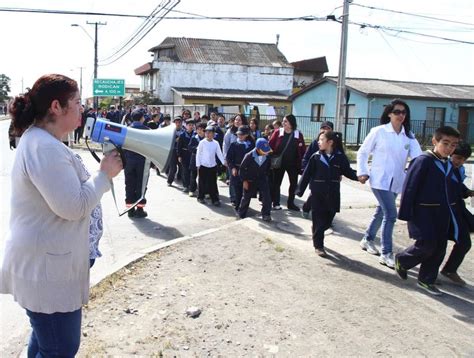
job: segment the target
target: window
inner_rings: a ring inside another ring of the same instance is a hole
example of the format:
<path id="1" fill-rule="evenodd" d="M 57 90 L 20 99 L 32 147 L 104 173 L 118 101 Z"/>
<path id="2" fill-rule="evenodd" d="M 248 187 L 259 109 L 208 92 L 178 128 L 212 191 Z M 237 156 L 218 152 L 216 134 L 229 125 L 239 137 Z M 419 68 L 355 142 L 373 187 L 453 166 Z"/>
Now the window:
<path id="1" fill-rule="evenodd" d="M 320 122 L 324 120 L 324 104 L 312 104 L 311 121 L 316 122 Z"/>
<path id="2" fill-rule="evenodd" d="M 355 117 L 356 112 L 355 111 L 355 104 L 349 104 L 344 107 L 347 107 L 347 122 L 346 121 L 346 114 L 345 112 L 343 113 L 344 117 L 344 119 L 343 123 L 348 124 L 353 124 L 354 121 L 353 120 Z M 345 110 L 346 110 L 346 108 L 344 109 Z"/>
<path id="3" fill-rule="evenodd" d="M 441 126 L 444 125 L 446 108 L 440 107 L 427 107 L 426 114 L 426 126 L 436 128 Z"/>

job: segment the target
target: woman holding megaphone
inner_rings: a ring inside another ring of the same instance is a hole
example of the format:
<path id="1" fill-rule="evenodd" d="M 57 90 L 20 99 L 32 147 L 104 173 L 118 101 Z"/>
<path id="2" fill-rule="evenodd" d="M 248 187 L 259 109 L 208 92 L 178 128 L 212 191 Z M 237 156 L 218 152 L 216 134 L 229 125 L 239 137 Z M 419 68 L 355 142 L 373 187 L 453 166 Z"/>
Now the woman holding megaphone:
<path id="1" fill-rule="evenodd" d="M 12 294 L 14 298 L 26 311 L 33 329 L 28 348 L 28 356 L 74 356 L 79 349 L 81 324 L 81 307 L 89 300 L 89 244 L 88 231 L 91 211 L 99 202 L 103 194 L 111 188 L 110 180 L 118 174 L 122 168 L 120 156 L 115 151 L 102 159 L 99 170 L 88 178 L 83 166 L 72 150 L 62 144 L 61 138 L 80 125 L 82 107 L 77 82 L 63 75 L 52 74 L 40 77 L 30 90 L 14 99 L 9 108 L 14 129 L 22 134 L 11 173 L 12 183 L 10 231 L 6 241 L 1 273 L 0 293 Z"/>

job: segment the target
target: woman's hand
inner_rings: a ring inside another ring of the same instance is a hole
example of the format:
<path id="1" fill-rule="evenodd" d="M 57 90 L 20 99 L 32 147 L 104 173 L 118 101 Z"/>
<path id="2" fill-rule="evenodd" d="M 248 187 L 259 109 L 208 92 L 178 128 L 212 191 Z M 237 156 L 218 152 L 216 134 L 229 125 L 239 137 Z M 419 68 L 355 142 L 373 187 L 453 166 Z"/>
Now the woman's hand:
<path id="1" fill-rule="evenodd" d="M 357 177 L 359 178 L 358 179 L 361 184 L 365 184 L 365 183 L 369 178 L 369 176 L 367 175 L 361 175 Z"/>
<path id="2" fill-rule="evenodd" d="M 100 170 L 106 173 L 109 179 L 111 179 L 118 175 L 123 168 L 122 160 L 121 159 L 120 154 L 116 151 L 115 150 L 106 154 L 103 158 L 100 163 Z"/>

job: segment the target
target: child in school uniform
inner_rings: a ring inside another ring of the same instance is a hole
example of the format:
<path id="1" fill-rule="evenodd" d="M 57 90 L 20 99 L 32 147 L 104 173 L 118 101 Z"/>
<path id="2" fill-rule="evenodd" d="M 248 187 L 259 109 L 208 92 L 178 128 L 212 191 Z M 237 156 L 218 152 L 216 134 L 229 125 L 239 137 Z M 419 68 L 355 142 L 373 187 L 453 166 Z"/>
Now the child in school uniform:
<path id="1" fill-rule="evenodd" d="M 407 222 L 410 238 L 416 240 L 414 244 L 395 256 L 395 269 L 400 278 L 407 280 L 407 271 L 420 264 L 418 276 L 418 287 L 433 295 L 442 295 L 441 291 L 435 286 L 439 268 L 445 255 L 448 237 L 452 236 L 457 242 L 459 231 L 459 217 L 457 201 L 458 191 L 457 185 L 451 178 L 453 174 L 453 166 L 448 158 L 454 151 L 458 143 L 460 135 L 457 130 L 448 126 L 437 128 L 434 134 L 432 141 L 434 148 L 413 159 L 407 171 L 407 175 L 404 182 L 398 218 Z"/>
<path id="2" fill-rule="evenodd" d="M 237 140 L 230 144 L 226 157 L 227 165 L 230 172 L 230 185 L 234 193 L 235 201 L 235 209 L 238 214 L 238 212 L 243 193 L 243 184 L 239 174 L 239 170 L 244 156 L 254 148 L 254 141 L 250 137 L 250 128 L 245 125 L 239 127 L 236 133 L 237 135 Z"/>
<path id="3" fill-rule="evenodd" d="M 323 257 L 327 256 L 324 246 L 324 231 L 328 229 L 331 225 L 336 213 L 340 211 L 340 182 L 341 174 L 352 180 L 357 181 L 358 179 L 356 171 L 351 168 L 347 156 L 335 148 L 338 148 L 340 139 L 336 132 L 322 132 L 319 137 L 319 151 L 312 155 L 303 173 L 298 185 L 297 195 L 301 197 L 310 182 L 311 197 L 312 227 L 313 245 L 317 255 Z"/>
<path id="4" fill-rule="evenodd" d="M 197 148 L 196 159 L 196 165 L 198 172 L 198 202 L 205 204 L 205 194 L 209 194 L 213 205 L 216 206 L 220 206 L 219 195 L 217 185 L 217 172 L 218 164 L 216 160 L 216 156 L 223 166 L 225 161 L 218 141 L 214 139 L 215 128 L 212 126 L 207 126 L 205 132 L 205 139 L 200 142 Z"/>
<path id="5" fill-rule="evenodd" d="M 458 204 L 460 209 L 459 226 L 459 232 L 458 239 L 455 243 L 451 252 L 443 268 L 440 272 L 442 276 L 459 286 L 465 286 L 466 282 L 461 278 L 457 272 L 458 269 L 472 245 L 470 236 L 471 226 L 474 218 L 465 205 L 464 198 L 474 195 L 474 192 L 466 187 L 463 182 L 466 177 L 464 165 L 465 161 L 470 157 L 472 153 L 470 145 L 465 142 L 460 142 L 453 153 L 450 158 L 454 168 L 454 176 L 452 177 L 458 187 Z"/>
<path id="6" fill-rule="evenodd" d="M 182 174 L 183 192 L 189 193 L 190 181 L 190 163 L 191 155 L 188 148 L 189 143 L 194 135 L 194 119 L 186 119 L 185 131 L 180 134 L 177 145 L 177 156 L 178 162 L 181 166 L 182 170 Z"/>
<path id="7" fill-rule="evenodd" d="M 255 149 L 246 154 L 240 166 L 239 175 L 243 183 L 243 196 L 240 203 L 238 211 L 238 216 L 245 219 L 251 199 L 251 198 L 255 196 L 258 190 L 260 191 L 262 206 L 261 212 L 263 220 L 268 222 L 272 220 L 270 215 L 271 207 L 270 185 L 268 181 L 271 161 L 267 156 L 272 151 L 268 142 L 265 138 L 259 138 L 256 142 Z"/>
<path id="8" fill-rule="evenodd" d="M 189 196 L 194 198 L 197 188 L 197 175 L 196 158 L 197 148 L 201 140 L 203 140 L 205 136 L 205 132 L 206 124 L 204 123 L 196 123 L 196 133 L 191 139 L 188 145 L 188 150 L 190 154 L 190 165 L 189 163 L 190 173 Z"/>

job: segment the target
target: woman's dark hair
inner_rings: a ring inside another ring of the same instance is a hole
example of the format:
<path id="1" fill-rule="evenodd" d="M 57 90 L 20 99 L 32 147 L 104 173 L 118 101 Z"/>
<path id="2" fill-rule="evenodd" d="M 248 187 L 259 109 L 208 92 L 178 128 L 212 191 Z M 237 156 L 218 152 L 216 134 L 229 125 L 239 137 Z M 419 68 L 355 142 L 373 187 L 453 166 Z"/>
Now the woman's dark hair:
<path id="1" fill-rule="evenodd" d="M 411 131 L 411 122 L 410 109 L 407 103 L 400 99 L 394 99 L 386 106 L 385 107 L 380 119 L 380 124 L 386 124 L 390 122 L 390 118 L 389 115 L 394 109 L 395 105 L 400 105 L 404 106 L 406 112 L 405 119 L 403 123 L 404 130 L 406 135 L 410 138 L 414 138 L 413 134 Z"/>
<path id="2" fill-rule="evenodd" d="M 325 136 L 328 141 L 331 140 L 333 141 L 333 150 L 335 151 L 339 151 L 344 154 L 344 148 L 342 142 L 342 135 L 340 132 L 328 131 L 326 132 L 321 132 L 318 137 L 318 140 L 320 136 Z"/>
<path id="3" fill-rule="evenodd" d="M 244 114 L 240 113 L 237 113 L 233 118 L 234 122 L 235 120 L 235 118 L 239 116 L 241 118 L 242 124 L 243 125 L 248 125 L 248 123 L 247 119 Z"/>
<path id="4" fill-rule="evenodd" d="M 20 134 L 30 126 L 35 120 L 40 121 L 44 120 L 47 115 L 52 102 L 57 99 L 62 107 L 67 107 L 68 102 L 78 91 L 78 87 L 76 81 L 65 76 L 57 74 L 49 74 L 41 77 L 35 82 L 32 88 L 28 90 L 25 94 L 15 97 L 9 106 L 9 111 L 11 115 L 13 126 L 16 133 Z"/>
<path id="5" fill-rule="evenodd" d="M 289 114 L 285 116 L 285 117 L 290 124 L 292 128 L 292 130 L 296 130 L 297 128 L 297 123 L 296 118 L 293 114 Z"/>

